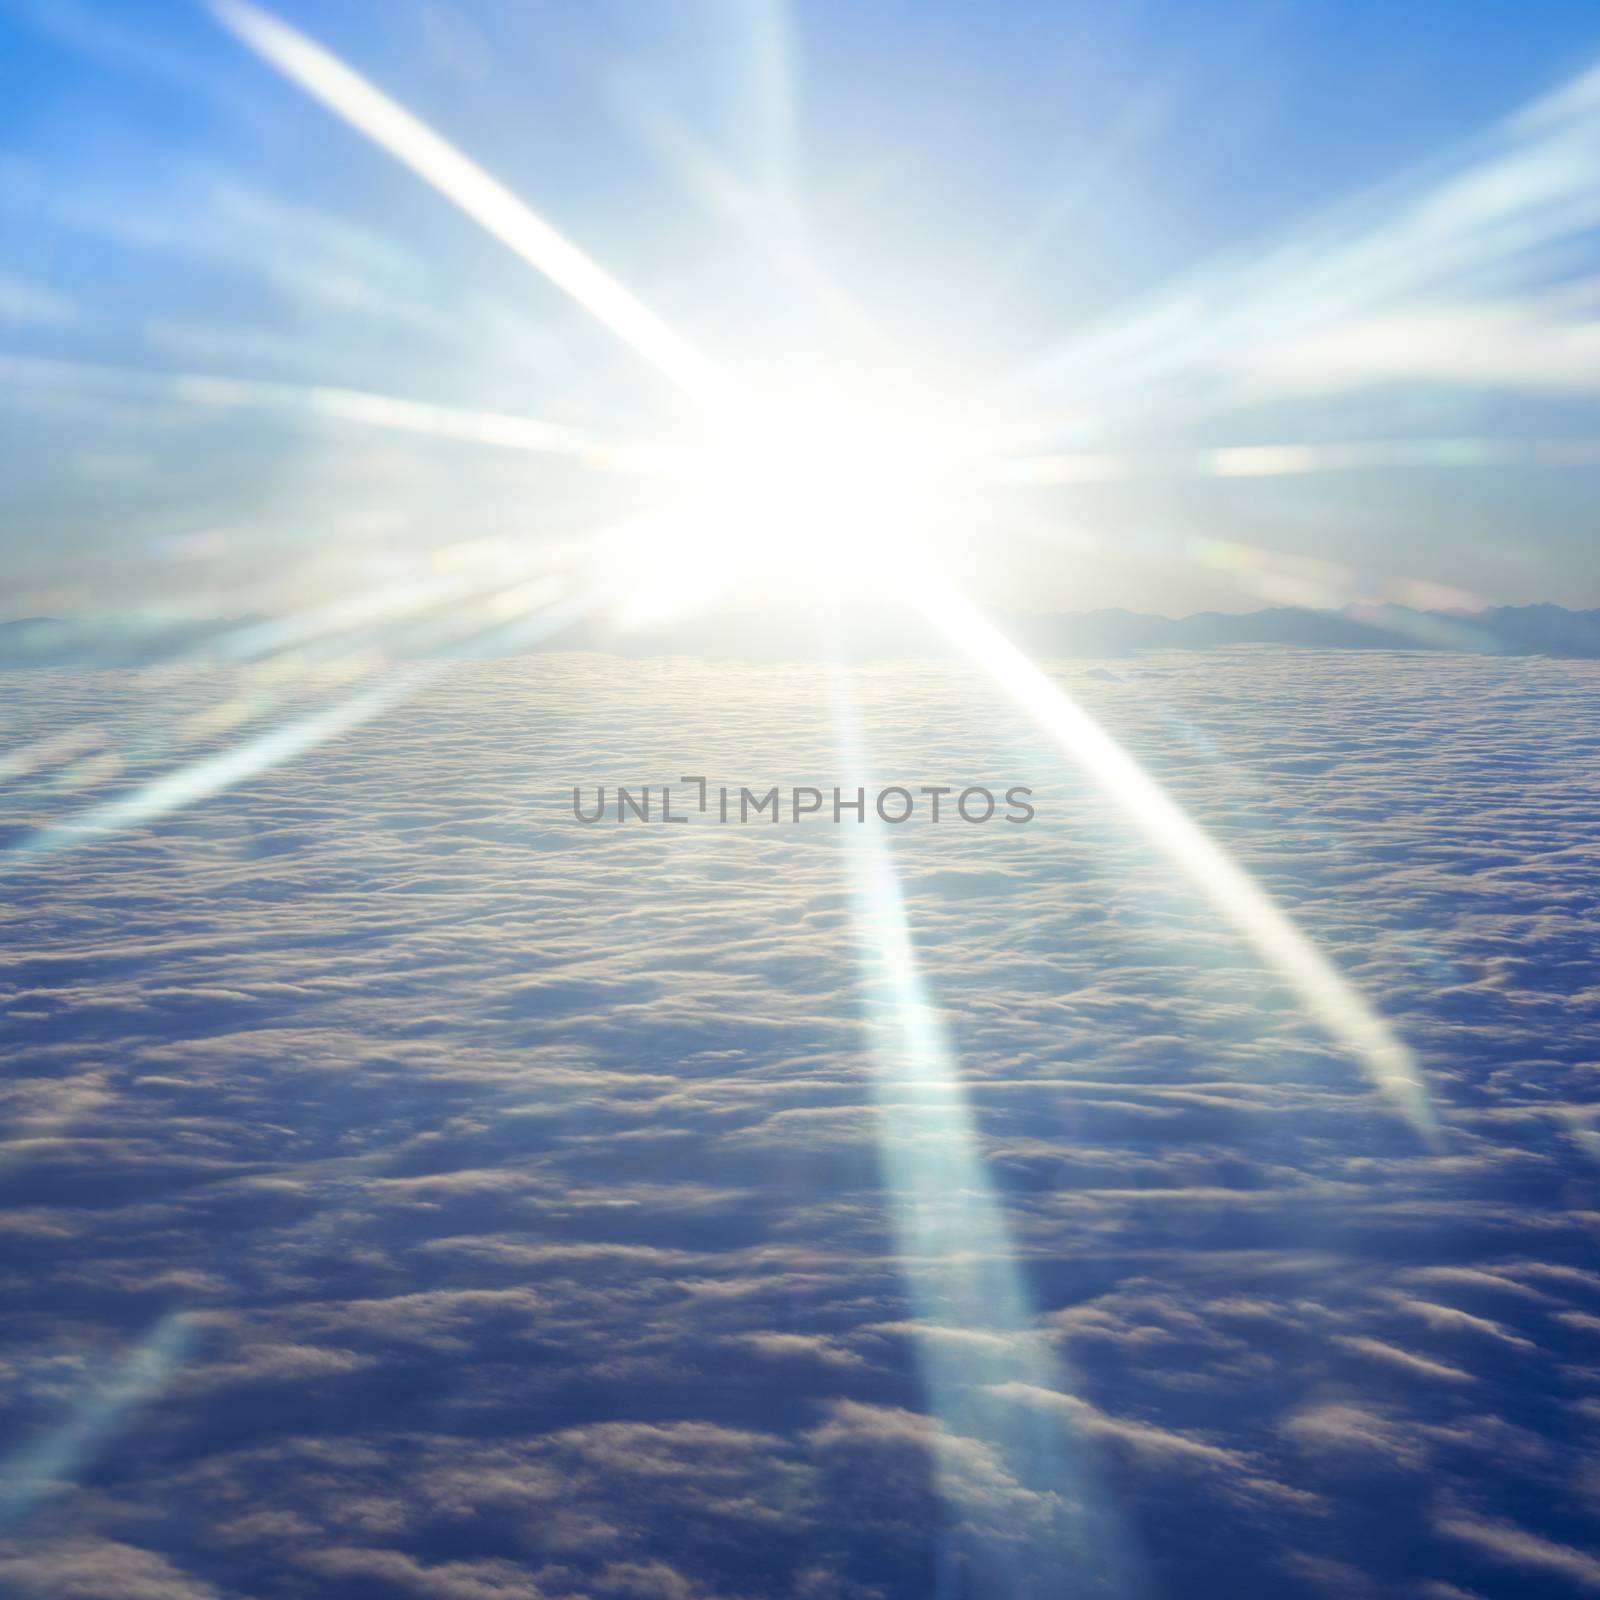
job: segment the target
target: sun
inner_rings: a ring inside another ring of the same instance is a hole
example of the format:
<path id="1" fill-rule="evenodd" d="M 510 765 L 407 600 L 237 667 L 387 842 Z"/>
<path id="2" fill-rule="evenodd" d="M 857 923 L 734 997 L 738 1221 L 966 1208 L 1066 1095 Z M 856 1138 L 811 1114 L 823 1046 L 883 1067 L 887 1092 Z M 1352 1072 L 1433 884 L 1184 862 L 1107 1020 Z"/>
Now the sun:
<path id="1" fill-rule="evenodd" d="M 961 487 L 970 474 L 971 441 L 949 408 L 909 381 L 845 368 L 807 369 L 747 383 L 745 404 L 717 419 L 686 452 L 685 496 L 635 525 L 622 540 L 622 559 L 635 580 L 627 585 L 640 599 L 624 608 L 630 621 L 652 622 L 702 606 L 749 602 L 790 605 L 829 601 L 893 603 L 901 566 L 949 534 Z"/>

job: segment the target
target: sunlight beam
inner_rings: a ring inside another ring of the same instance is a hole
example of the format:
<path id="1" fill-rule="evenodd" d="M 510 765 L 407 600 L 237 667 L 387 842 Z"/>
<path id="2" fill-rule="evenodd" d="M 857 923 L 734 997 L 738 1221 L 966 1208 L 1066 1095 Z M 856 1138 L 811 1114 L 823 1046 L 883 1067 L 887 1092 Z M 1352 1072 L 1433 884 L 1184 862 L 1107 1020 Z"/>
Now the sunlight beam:
<path id="1" fill-rule="evenodd" d="M 179 404 L 222 409 L 255 408 L 310 423 L 328 421 L 490 447 L 564 457 L 592 469 L 641 476 L 681 477 L 694 473 L 698 464 L 694 453 L 662 443 L 609 435 L 518 415 L 452 407 L 337 386 L 309 385 L 190 372 L 161 372 L 138 368 L 0 354 L 0 380 L 42 388 L 104 391 L 119 396 L 162 399 Z"/>
<path id="2" fill-rule="evenodd" d="M 1240 867 L 1189 819 L 1119 746 L 958 592 L 907 560 L 895 574 L 897 587 L 1040 722 L 1137 821 L 1154 842 L 1201 888 L 1273 969 L 1285 977 L 1333 1036 L 1352 1052 L 1416 1127 L 1429 1133 L 1434 1125 L 1427 1095 L 1409 1054 L 1347 983 Z M 210 0 L 220 21 L 262 58 L 422 177 L 568 294 L 686 392 L 716 408 L 737 430 L 749 427 L 732 406 L 738 390 L 725 373 L 504 186 L 322 47 L 245 0 Z M 826 472 L 829 462 L 797 463 Z"/>
<path id="3" fill-rule="evenodd" d="M 1578 466 L 1600 464 L 1600 439 L 1585 437 L 1502 438 L 1464 435 L 1333 442 L 1273 442 L 1171 450 L 1072 451 L 1025 455 L 1002 454 L 987 462 L 985 481 L 997 488 L 1037 489 L 1093 483 L 1147 481 L 1153 477 L 1272 478 L 1409 468 L 1437 470 L 1526 466 Z"/>
<path id="4" fill-rule="evenodd" d="M 1184 812 L 1126 751 L 961 593 L 925 570 L 907 578 L 913 596 L 931 623 L 985 671 L 1059 744 L 1203 893 L 1274 971 L 1284 978 L 1327 1031 L 1359 1060 L 1367 1074 L 1418 1131 L 1431 1140 L 1437 1127 L 1428 1094 L 1412 1055 L 1354 989 L 1243 869 Z"/>
<path id="5" fill-rule="evenodd" d="M 1600 66 L 1593 66 L 1456 149 L 1447 166 L 1388 181 L 1243 251 L 1201 264 L 1035 357 L 999 387 L 1013 394 L 1048 396 L 1067 421 L 1103 427 L 1107 418 L 1189 420 L 1266 401 L 1299 400 L 1405 382 L 1555 394 L 1592 394 L 1600 384 L 1600 332 L 1591 285 L 1551 271 L 1565 249 L 1600 225 Z"/>
<path id="6" fill-rule="evenodd" d="M 38 860 L 87 843 L 102 842 L 120 831 L 141 826 L 230 788 L 290 760 L 390 709 L 410 690 L 412 675 L 398 674 L 355 695 L 273 729 L 232 748 L 182 766 L 123 795 L 98 803 L 17 843 L 3 854 L 10 866 Z"/>
<path id="7" fill-rule="evenodd" d="M 394 709 L 457 660 L 504 649 L 525 650 L 575 624 L 599 605 L 598 595 L 581 591 L 556 602 L 499 621 L 488 629 L 463 630 L 431 658 L 391 672 L 354 693 L 278 725 L 219 752 L 193 760 L 120 795 L 90 805 L 0 850 L 0 874 L 85 845 L 103 843 L 121 832 L 142 827 L 270 771 Z"/>
<path id="8" fill-rule="evenodd" d="M 602 267 L 496 179 L 319 44 L 247 0 L 211 0 L 216 19 L 262 59 L 410 169 L 576 301 L 685 393 L 716 410 L 729 410 L 734 398 L 723 374 L 707 358 Z"/>
<path id="9" fill-rule="evenodd" d="M 995 1190 L 967 1087 L 938 1009 L 921 976 L 900 876 L 884 826 L 873 816 L 848 834 L 860 987 L 871 1050 L 883 1185 L 912 1320 L 890 1325 L 912 1341 L 935 1433 L 930 1441 L 944 1499 L 957 1513 L 944 1535 L 952 1563 L 982 1575 L 979 1593 L 1015 1597 L 1031 1592 L 1031 1574 L 1043 1560 L 1072 1573 L 1085 1590 L 1135 1596 L 1143 1587 L 1128 1533 L 1099 1481 L 1096 1447 L 1067 1419 L 1038 1417 L 1006 1400 L 1016 1390 L 1061 1396 L 1065 1377 L 1037 1316 L 1001 1196 Z M 984 1522 L 988 1481 L 975 1485 L 969 1461 L 974 1448 L 1014 1480 L 1030 1508 L 1025 1533 L 997 1538 Z M 867 758 L 848 678 L 830 649 L 830 694 L 838 754 L 844 769 L 867 776 Z"/>
<path id="10" fill-rule="evenodd" d="M 159 1395 L 185 1360 L 196 1333 L 196 1320 L 183 1311 L 165 1315 L 142 1340 L 113 1364 L 101 1379 L 88 1383 L 65 1418 L 39 1440 L 0 1461 L 0 1533 L 9 1533 L 47 1498 L 75 1487 L 84 1471 L 136 1409 Z"/>

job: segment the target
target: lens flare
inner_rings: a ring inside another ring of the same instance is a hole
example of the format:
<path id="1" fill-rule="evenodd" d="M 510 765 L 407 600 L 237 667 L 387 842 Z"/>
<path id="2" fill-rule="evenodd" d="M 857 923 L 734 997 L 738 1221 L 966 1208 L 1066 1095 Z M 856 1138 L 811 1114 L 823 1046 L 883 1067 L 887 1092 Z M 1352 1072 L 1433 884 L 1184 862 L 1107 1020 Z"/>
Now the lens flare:
<path id="1" fill-rule="evenodd" d="M 212 0 L 218 18 L 263 59 L 416 172 L 532 265 L 684 391 L 714 407 L 716 440 L 704 460 L 709 499 L 689 568 L 714 574 L 701 588 L 715 589 L 734 562 L 735 533 L 747 523 L 769 528 L 768 550 L 802 538 L 821 551 L 820 569 L 831 572 L 839 554 L 849 554 L 848 582 L 877 576 L 989 673 L 1125 810 L 1235 926 L 1271 969 L 1289 981 L 1311 1014 L 1352 1054 L 1413 1125 L 1430 1138 L 1436 1127 L 1428 1096 L 1411 1055 L 1349 984 L 1246 873 L 1182 811 L 1116 742 L 1064 694 L 972 604 L 912 551 L 907 540 L 924 529 L 917 471 L 943 459 L 949 441 L 933 430 L 880 425 L 878 414 L 844 406 L 850 385 L 839 377 L 799 401 L 767 401 L 698 349 L 504 186 L 321 46 L 245 0 Z M 141 819 L 151 798 L 141 793 L 93 817 L 95 828 Z M 1549 110 L 1544 121 L 1587 117 L 1591 95 L 1576 110 Z M 1536 141 L 1547 131 L 1537 116 L 1522 132 Z M 199 790 L 231 766 L 201 770 Z"/>
<path id="2" fill-rule="evenodd" d="M 254 52 L 409 168 L 561 289 L 688 395 L 725 411 L 734 401 L 722 374 L 691 344 L 602 267 L 517 196 L 418 119 L 304 34 L 245 0 L 214 0 L 212 8 L 217 18 Z"/>
<path id="3" fill-rule="evenodd" d="M 907 577 L 919 604 L 931 621 L 999 684 L 1123 810 L 1247 940 L 1267 966 L 1284 978 L 1327 1031 L 1356 1057 L 1372 1081 L 1419 1132 L 1431 1140 L 1437 1127 L 1427 1091 L 1410 1052 L 1333 966 L 1238 864 L 1184 812 L 1116 741 L 960 593 L 925 570 Z"/>

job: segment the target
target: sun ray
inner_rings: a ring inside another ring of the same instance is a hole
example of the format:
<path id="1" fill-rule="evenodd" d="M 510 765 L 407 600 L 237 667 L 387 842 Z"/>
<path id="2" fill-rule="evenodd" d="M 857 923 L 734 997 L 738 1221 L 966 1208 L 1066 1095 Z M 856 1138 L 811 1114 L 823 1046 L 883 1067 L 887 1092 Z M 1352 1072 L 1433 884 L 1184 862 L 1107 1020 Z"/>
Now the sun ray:
<path id="1" fill-rule="evenodd" d="M 727 411 L 735 401 L 724 374 L 688 341 L 602 267 L 506 187 L 409 112 L 303 33 L 244 0 L 212 0 L 213 15 L 256 54 L 411 170 L 576 301 L 685 393 L 716 410 Z"/>
<path id="2" fill-rule="evenodd" d="M 788 162 L 779 158 L 766 164 L 775 170 L 766 184 L 749 181 L 733 170 L 683 124 L 642 90 L 631 89 L 621 108 L 626 119 L 662 163 L 674 173 L 686 194 L 710 216 L 736 234 L 772 268 L 768 279 L 800 294 L 782 294 L 767 315 L 791 323 L 816 311 L 833 332 L 855 345 L 881 345 L 881 332 L 866 310 L 830 275 L 809 246 L 805 221 Z M 805 338 L 807 329 L 800 325 L 787 331 Z M 777 63 L 767 63 L 768 74 L 778 75 Z M 776 40 L 767 49 L 782 51 Z"/>
<path id="3" fill-rule="evenodd" d="M 1317 610 L 1388 633 L 1405 635 L 1428 647 L 1493 651 L 1496 636 L 1472 614 L 1484 610 L 1490 602 L 1469 591 L 1413 577 L 1394 577 L 1327 560 L 1239 540 L 1167 529 L 1138 531 L 1133 538 L 1116 539 L 1089 527 L 1010 506 L 998 525 L 1039 546 L 1091 561 L 1113 555 L 1164 568 L 1175 561 L 1213 581 L 1220 580 L 1238 594 L 1276 606 Z"/>
<path id="4" fill-rule="evenodd" d="M 356 690 L 215 753 L 185 763 L 122 794 L 91 804 L 0 849 L 0 872 L 13 871 L 76 848 L 103 843 L 122 832 L 143 827 L 268 772 L 391 711 L 448 668 L 453 660 L 510 649 L 527 649 L 556 636 L 596 610 L 605 597 L 595 590 L 577 590 L 555 599 L 540 590 L 537 605 L 487 625 L 459 627 L 452 638 L 438 640 L 428 658 L 367 673 L 369 681 Z"/>
<path id="5" fill-rule="evenodd" d="M 1167 477 L 1232 478 L 1271 478 L 1396 469 L 1464 469 L 1512 466 L 1576 466 L 1600 463 L 1600 439 L 1584 437 L 1522 439 L 1484 436 L 1445 436 L 1313 443 L 1261 443 L 1174 450 L 1066 451 L 1029 455 L 999 455 L 989 460 L 986 481 L 998 488 L 1040 488 Z"/>
<path id="6" fill-rule="evenodd" d="M 0 1532 L 9 1532 L 51 1495 L 71 1489 L 99 1450 L 137 1407 L 158 1395 L 172 1379 L 195 1341 L 197 1320 L 181 1311 L 166 1315 L 98 1380 L 88 1382 L 66 1418 L 35 1442 L 0 1462 Z"/>
<path id="7" fill-rule="evenodd" d="M 1455 383 L 1547 394 L 1596 392 L 1600 334 L 1588 285 L 1548 286 L 1554 253 L 1600 223 L 1600 68 L 1592 66 L 1422 172 L 1396 179 L 1236 254 L 1207 262 L 1037 355 L 994 392 L 1037 397 L 1073 421 L 1193 421 L 1244 405 L 1306 398 L 1400 381 Z"/>
<path id="8" fill-rule="evenodd" d="M 1425 1138 L 1433 1139 L 1437 1125 L 1428 1093 L 1412 1055 L 1351 985 L 1241 867 L 1195 823 L 1105 730 L 1016 646 L 969 599 L 925 568 L 906 575 L 908 595 L 940 632 L 986 672 L 1028 713 L 1212 902 L 1269 967 L 1283 977 L 1326 1030 L 1360 1062 L 1369 1079 L 1387 1095 L 1402 1114 Z"/>
<path id="9" fill-rule="evenodd" d="M 859 552 L 862 569 L 885 567 L 892 552 L 891 590 L 924 612 L 935 626 L 985 669 L 1131 814 L 1151 838 L 1218 907 L 1270 966 L 1289 981 L 1314 1016 L 1349 1050 L 1416 1128 L 1431 1136 L 1434 1122 L 1426 1091 L 1410 1054 L 1356 992 L 1247 874 L 1147 776 L 1124 750 L 1065 695 L 966 598 L 916 561 L 893 526 L 874 549 Z M 438 188 L 687 391 L 724 409 L 742 387 L 499 183 L 324 49 L 244 0 L 212 0 L 218 15 L 251 48 Z M 781 435 L 737 416 L 732 421 L 734 475 L 748 474 L 753 439 L 779 443 Z M 838 463 L 809 457 L 793 461 L 794 472 L 824 481 Z M 858 471 L 859 440 L 846 447 L 847 471 Z M 874 508 L 891 525 L 895 507 Z"/>
<path id="10" fill-rule="evenodd" d="M 333 422 L 516 451 L 570 458 L 586 468 L 629 475 L 672 478 L 692 475 L 699 466 L 692 452 L 666 444 L 612 435 L 518 415 L 465 409 L 337 386 L 299 384 L 194 372 L 159 372 L 146 369 L 0 354 L 0 380 L 42 388 L 79 390 L 226 410 L 257 409 L 308 424 Z"/>
<path id="11" fill-rule="evenodd" d="M 1031 1496 L 1030 1529 L 1024 1541 L 976 1538 L 953 1556 L 983 1575 L 986 1594 L 1025 1593 L 1029 1569 L 1043 1559 L 1073 1571 L 1079 1583 L 1129 1597 L 1141 1591 L 1131 1543 L 1098 1482 L 1092 1444 L 1063 1422 L 1039 1419 L 1003 1398 L 1013 1388 L 1060 1397 L 1064 1379 L 1034 1310 L 1003 1203 L 991 1180 L 967 1087 L 919 967 L 898 869 L 882 826 L 870 816 L 848 834 L 861 985 L 871 1044 L 874 1092 L 881 1121 L 879 1149 L 888 1206 L 913 1318 L 906 1331 L 916 1350 L 930 1415 L 939 1427 L 933 1450 L 944 1497 L 972 1527 L 983 1524 L 981 1497 L 958 1458 L 962 1448 L 976 1443 Z M 836 745 L 844 770 L 870 777 L 859 720 L 847 675 L 835 664 L 829 678 Z"/>

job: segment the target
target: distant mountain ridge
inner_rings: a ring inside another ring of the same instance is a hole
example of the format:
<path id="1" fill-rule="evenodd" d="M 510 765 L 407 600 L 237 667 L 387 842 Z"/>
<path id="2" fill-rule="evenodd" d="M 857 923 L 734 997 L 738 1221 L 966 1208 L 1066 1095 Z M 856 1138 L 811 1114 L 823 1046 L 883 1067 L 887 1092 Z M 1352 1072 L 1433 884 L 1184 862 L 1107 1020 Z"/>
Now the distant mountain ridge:
<path id="1" fill-rule="evenodd" d="M 1244 614 L 1204 612 L 1177 619 L 1120 611 L 1102 611 L 1039 619 L 1017 618 L 1018 630 L 1040 649 L 1057 643 L 1065 653 L 1078 654 L 1085 643 L 1102 642 L 1114 653 L 1166 649 L 1204 649 L 1253 644 L 1329 649 L 1401 649 L 1600 658 L 1600 610 L 1578 611 L 1545 602 L 1533 605 L 1492 607 L 1476 613 L 1423 611 L 1396 605 L 1352 605 L 1337 611 L 1277 607 Z"/>
<path id="2" fill-rule="evenodd" d="M 580 622 L 537 642 L 526 642 L 501 627 L 484 630 L 445 617 L 382 623 L 356 630 L 321 631 L 300 618 L 251 617 L 184 620 L 133 617 L 21 619 L 0 623 L 0 666 L 139 666 L 172 661 L 243 662 L 288 652 L 316 661 L 367 648 L 395 658 L 505 656 L 554 651 L 593 651 L 620 655 L 775 661 L 838 655 L 851 660 L 944 656 L 950 651 L 916 616 L 862 611 L 842 613 L 825 639 L 814 620 L 800 613 L 771 611 L 702 618 L 624 632 L 602 622 Z M 1489 608 L 1476 613 L 1423 611 L 1395 605 L 1351 605 L 1335 612 L 1287 606 L 1244 613 L 1203 612 L 1177 619 L 1116 609 L 1060 614 L 997 614 L 996 619 L 1019 645 L 1038 657 L 1115 657 L 1164 650 L 1193 651 L 1256 645 L 1329 650 L 1415 650 L 1600 659 L 1600 610 L 1575 610 L 1543 603 Z"/>

